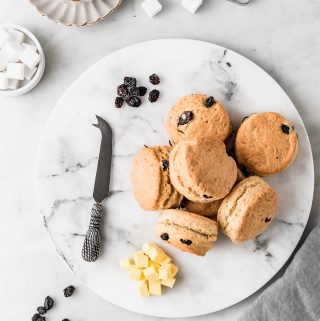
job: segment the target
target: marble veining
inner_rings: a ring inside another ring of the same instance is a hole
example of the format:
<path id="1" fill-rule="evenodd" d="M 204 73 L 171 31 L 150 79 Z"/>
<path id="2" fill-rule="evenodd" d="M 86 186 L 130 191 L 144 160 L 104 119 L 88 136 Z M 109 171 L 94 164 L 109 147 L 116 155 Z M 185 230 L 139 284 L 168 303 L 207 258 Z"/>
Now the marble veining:
<path id="1" fill-rule="evenodd" d="M 270 280 L 289 258 L 301 236 L 309 215 L 313 185 L 313 170 L 310 146 L 304 126 L 291 101 L 274 80 L 253 63 L 230 50 L 207 43 L 188 40 L 161 40 L 136 45 L 120 51 L 100 61 L 80 77 L 60 99 L 47 125 L 40 152 L 37 178 L 39 205 L 45 227 L 56 247 L 59 254 L 74 273 L 96 293 L 115 304 L 133 311 L 161 317 L 182 317 L 199 315 L 223 309 L 249 296 Z M 181 95 L 199 92 L 211 94 L 225 105 L 236 128 L 243 118 L 250 113 L 269 110 L 278 111 L 294 121 L 299 134 L 300 150 L 296 161 L 289 170 L 266 180 L 279 191 L 280 205 L 278 217 L 262 235 L 241 245 L 234 245 L 221 233 L 214 249 L 204 258 L 194 257 L 163 244 L 163 246 L 181 267 L 181 274 L 175 288 L 164 296 L 146 301 L 139 298 L 135 286 L 118 266 L 118 260 L 129 255 L 147 241 L 153 240 L 159 242 L 152 233 L 158 214 L 143 211 L 137 205 L 132 195 L 129 177 L 133 155 L 144 145 L 169 144 L 164 125 L 168 109 Z M 103 246 L 101 259 L 94 263 L 83 262 L 81 258 L 81 249 L 93 202 L 92 195 L 100 138 L 99 134 L 92 126 L 96 114 L 106 119 L 111 125 L 114 135 L 114 149 L 110 191 L 110 196 L 104 203 L 105 214 L 102 231 Z M 158 87 L 161 93 L 159 101 L 152 105 L 145 96 L 142 107 L 136 109 L 125 106 L 120 110 L 113 107 L 117 86 L 125 75 L 135 75 L 140 83 L 152 87 L 145 79 L 153 72 L 158 73 L 163 81 Z M 143 61 L 143 64 L 131 64 L 132 60 Z M 292 189 L 293 182 L 297 188 Z"/>

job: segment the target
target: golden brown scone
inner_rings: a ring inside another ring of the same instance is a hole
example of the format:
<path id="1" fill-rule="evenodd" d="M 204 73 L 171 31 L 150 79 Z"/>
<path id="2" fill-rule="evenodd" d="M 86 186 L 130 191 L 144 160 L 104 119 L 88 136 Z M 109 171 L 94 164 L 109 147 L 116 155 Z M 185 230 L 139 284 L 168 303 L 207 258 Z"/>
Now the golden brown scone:
<path id="1" fill-rule="evenodd" d="M 172 148 L 167 146 L 156 146 L 152 147 L 144 147 L 137 153 L 133 160 L 131 175 L 133 193 L 138 203 L 143 209 L 153 211 L 178 207 L 182 199 L 182 195 L 179 194 L 170 183 L 169 164 L 169 154 Z"/>
<path id="2" fill-rule="evenodd" d="M 156 227 L 156 235 L 166 242 L 183 251 L 192 253 L 196 255 L 203 256 L 213 247 L 213 243 L 216 241 L 218 232 L 218 226 L 217 222 L 202 216 L 180 210 L 165 210 L 160 214 Z"/>
<path id="3" fill-rule="evenodd" d="M 230 191 L 236 180 L 237 174 L 237 167 L 235 161 L 226 154 L 226 150 L 224 142 L 205 137 L 200 139 L 184 140 L 177 144 L 170 153 L 169 164 L 170 162 L 170 176 L 171 182 L 178 192 L 183 195 L 189 200 L 197 202 L 207 203 L 224 198 Z"/>
<path id="4" fill-rule="evenodd" d="M 269 176 L 281 172 L 290 166 L 296 157 L 298 150 L 298 137 L 292 122 L 286 119 L 282 116 L 274 112 L 264 112 L 266 113 L 253 114 L 244 120 L 237 133 L 235 145 L 236 155 L 239 163 L 244 165 L 250 173 L 256 174 L 262 176 Z"/>
<path id="5" fill-rule="evenodd" d="M 200 215 L 212 218 L 212 217 L 216 217 L 219 208 L 223 200 L 222 198 L 221 200 L 217 200 L 212 202 L 206 203 L 194 202 L 187 200 L 186 201 L 186 207 L 185 207 L 187 211 Z"/>
<path id="6" fill-rule="evenodd" d="M 235 186 L 227 197 L 223 201 L 219 209 L 217 219 L 222 231 L 235 243 L 240 243 L 253 238 L 262 233 L 269 225 L 275 216 L 278 206 L 278 193 L 268 185 L 264 180 L 257 176 L 252 176 L 245 179 Z"/>
<path id="7" fill-rule="evenodd" d="M 201 94 L 195 94 L 183 97 L 170 109 L 166 123 L 167 132 L 169 136 L 171 144 L 174 145 L 184 139 L 208 137 L 209 138 L 224 141 L 228 138 L 232 130 L 231 122 L 227 112 L 221 103 L 217 101 L 215 101 L 213 97 Z"/>

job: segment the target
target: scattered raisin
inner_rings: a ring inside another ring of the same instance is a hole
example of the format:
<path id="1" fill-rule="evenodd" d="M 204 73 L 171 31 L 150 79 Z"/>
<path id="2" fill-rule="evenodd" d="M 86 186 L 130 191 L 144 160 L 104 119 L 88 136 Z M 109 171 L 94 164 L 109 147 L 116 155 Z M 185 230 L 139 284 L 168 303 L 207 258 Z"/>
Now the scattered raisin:
<path id="1" fill-rule="evenodd" d="M 228 62 L 225 64 L 229 67 L 231 67 L 232 66 L 230 62 Z"/>
<path id="2" fill-rule="evenodd" d="M 139 107 L 141 104 L 141 99 L 139 97 L 135 96 L 132 96 L 130 97 L 126 100 L 126 102 L 130 107 Z"/>
<path id="3" fill-rule="evenodd" d="M 162 167 L 164 171 L 169 169 L 169 164 L 168 160 L 162 160 Z"/>
<path id="4" fill-rule="evenodd" d="M 183 239 L 180 239 L 180 241 L 181 243 L 186 245 L 189 246 L 192 244 L 192 241 L 187 239 L 188 240 Z"/>
<path id="5" fill-rule="evenodd" d="M 75 287 L 71 285 L 67 287 L 63 290 L 63 292 L 65 297 L 71 297 L 69 296 L 73 295 L 74 291 L 75 291 Z"/>
<path id="6" fill-rule="evenodd" d="M 215 103 L 214 97 L 211 96 L 207 97 L 204 101 L 204 103 L 205 107 L 209 108 L 212 107 Z"/>
<path id="7" fill-rule="evenodd" d="M 271 221 L 271 218 L 266 217 L 265 220 L 266 224 L 267 223 Z"/>
<path id="8" fill-rule="evenodd" d="M 193 118 L 193 112 L 191 111 L 186 111 L 184 112 L 183 112 L 179 118 L 178 125 L 178 126 L 180 125 L 184 125 L 191 121 Z"/>
<path id="9" fill-rule="evenodd" d="M 124 97 L 124 98 L 128 96 L 129 94 L 128 88 L 126 84 L 122 84 L 117 87 L 117 92 L 119 96 Z"/>
<path id="10" fill-rule="evenodd" d="M 158 100 L 160 93 L 158 90 L 155 89 L 149 92 L 149 98 L 148 98 L 151 103 L 156 102 Z"/>
<path id="11" fill-rule="evenodd" d="M 46 313 L 47 311 L 45 308 L 40 306 L 40 307 L 37 308 L 38 313 L 42 315 Z"/>
<path id="12" fill-rule="evenodd" d="M 149 80 L 151 84 L 156 85 L 158 85 L 160 83 L 160 79 L 158 75 L 154 74 L 153 73 L 150 77 L 149 75 Z"/>
<path id="13" fill-rule="evenodd" d="M 129 94 L 133 96 L 139 96 L 139 89 L 136 87 L 128 87 Z"/>
<path id="14" fill-rule="evenodd" d="M 238 166 L 241 172 L 242 172 L 245 177 L 249 177 L 250 175 L 250 174 L 247 168 L 245 168 L 247 167 L 241 164 L 238 165 Z"/>
<path id="15" fill-rule="evenodd" d="M 160 234 L 162 235 L 160 236 L 162 240 L 167 241 L 169 240 L 169 236 L 168 233 L 162 233 L 164 234 Z"/>
<path id="16" fill-rule="evenodd" d="M 147 90 L 147 88 L 143 86 L 139 86 L 141 87 L 138 87 L 139 93 L 138 95 L 140 96 L 144 96 L 146 94 Z"/>
<path id="17" fill-rule="evenodd" d="M 136 85 L 136 78 L 130 77 L 124 77 L 124 84 L 128 86 L 135 87 Z"/>
<path id="18" fill-rule="evenodd" d="M 117 108 L 121 108 L 123 104 L 124 99 L 122 98 L 124 97 L 116 97 L 115 102 L 115 107 Z"/>
<path id="19" fill-rule="evenodd" d="M 282 123 L 281 128 L 283 132 L 284 133 L 288 135 L 289 135 L 290 130 L 289 126 L 288 126 L 284 124 L 283 125 Z"/>
<path id="20" fill-rule="evenodd" d="M 203 194 L 203 196 L 205 199 L 209 199 L 212 198 L 212 197 L 205 194 Z"/>
<path id="21" fill-rule="evenodd" d="M 44 303 L 44 307 L 47 311 L 51 309 L 53 307 L 54 303 L 53 299 L 49 296 L 48 295 L 45 299 Z"/>

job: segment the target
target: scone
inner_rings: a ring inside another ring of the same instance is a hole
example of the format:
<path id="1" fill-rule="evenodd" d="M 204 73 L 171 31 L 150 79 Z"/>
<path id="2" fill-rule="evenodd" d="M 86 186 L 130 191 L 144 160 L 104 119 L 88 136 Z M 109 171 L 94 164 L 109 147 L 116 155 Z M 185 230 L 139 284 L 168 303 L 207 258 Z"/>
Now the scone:
<path id="1" fill-rule="evenodd" d="M 182 141 L 175 146 L 171 152 L 169 161 L 170 165 L 170 176 L 171 182 L 178 192 L 193 202 L 198 202 L 207 203 L 224 198 L 230 191 L 236 180 L 237 174 L 237 167 L 235 162 L 231 157 L 226 154 L 226 149 L 224 143 L 220 141 L 206 137 L 202 138 Z"/>
<path id="2" fill-rule="evenodd" d="M 191 212 L 200 215 L 212 218 L 212 217 L 216 217 L 217 214 L 220 206 L 223 200 L 223 199 L 219 200 L 216 200 L 212 202 L 206 203 L 195 202 L 187 200 L 186 201 L 185 209 L 189 212 Z"/>
<path id="3" fill-rule="evenodd" d="M 164 210 L 160 215 L 156 227 L 156 235 L 166 242 L 183 251 L 192 253 L 196 255 L 203 256 L 213 247 L 213 243 L 216 241 L 218 232 L 218 223 L 208 218 L 188 212 L 180 210 Z"/>
<path id="4" fill-rule="evenodd" d="M 294 128 L 293 123 L 277 113 L 273 112 L 264 112 L 266 113 L 253 114 L 244 120 L 237 133 L 235 145 L 236 155 L 239 163 L 244 165 L 250 173 L 256 174 L 262 176 L 269 176 L 281 172 L 290 166 L 296 157 L 298 150 L 298 136 Z"/>
<path id="5" fill-rule="evenodd" d="M 240 243 L 251 239 L 262 233 L 269 225 L 275 216 L 278 206 L 278 193 L 268 185 L 264 180 L 257 176 L 252 176 L 245 179 L 235 186 L 227 197 L 223 201 L 219 209 L 217 217 L 218 222 L 223 232 L 235 243 Z"/>
<path id="6" fill-rule="evenodd" d="M 182 195 L 180 195 L 170 183 L 169 166 L 169 154 L 172 148 L 165 146 L 156 146 L 152 147 L 144 147 L 134 156 L 131 174 L 132 187 L 133 193 L 137 201 L 141 208 L 152 211 L 178 207 L 182 199 Z"/>
<path id="7" fill-rule="evenodd" d="M 217 139 L 225 142 L 232 130 L 231 122 L 228 114 L 221 103 L 217 101 L 211 96 L 200 94 L 195 94 L 183 97 L 170 109 L 166 123 L 166 129 L 172 145 L 176 144 L 182 140 L 193 138 L 201 138 L 206 136 L 211 139 Z"/>

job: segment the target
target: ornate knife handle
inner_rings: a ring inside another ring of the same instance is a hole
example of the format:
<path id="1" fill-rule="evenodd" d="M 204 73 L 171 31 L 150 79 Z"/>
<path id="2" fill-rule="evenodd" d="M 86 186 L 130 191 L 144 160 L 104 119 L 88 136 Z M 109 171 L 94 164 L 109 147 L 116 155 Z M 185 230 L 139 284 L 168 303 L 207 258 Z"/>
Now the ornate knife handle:
<path id="1" fill-rule="evenodd" d="M 95 203 L 92 208 L 91 212 L 91 216 L 89 228 L 86 234 L 82 250 L 82 258 L 86 261 L 91 262 L 96 261 L 99 256 L 100 252 L 100 244 L 101 240 L 100 235 L 100 227 L 103 215 L 103 208 L 101 203 Z"/>

